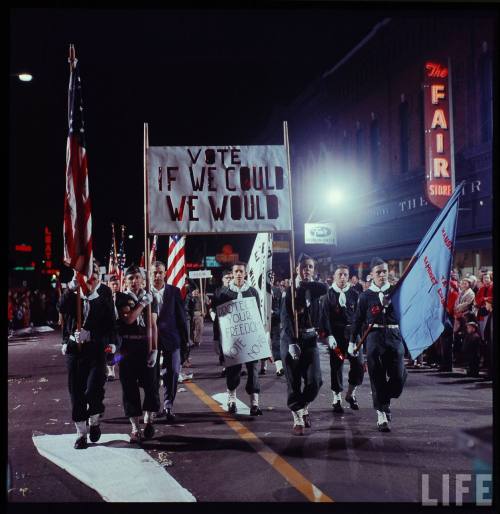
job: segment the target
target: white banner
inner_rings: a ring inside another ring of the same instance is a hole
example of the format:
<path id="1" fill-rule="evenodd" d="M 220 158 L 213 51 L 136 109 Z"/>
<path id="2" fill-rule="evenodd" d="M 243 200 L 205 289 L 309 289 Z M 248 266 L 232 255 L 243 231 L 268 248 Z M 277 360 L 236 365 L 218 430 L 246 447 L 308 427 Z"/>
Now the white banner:
<path id="1" fill-rule="evenodd" d="M 203 278 L 211 278 L 212 276 L 211 270 L 198 270 L 194 271 L 189 271 L 189 278 L 195 279 L 198 278 L 198 279 Z"/>
<path id="2" fill-rule="evenodd" d="M 149 147 L 148 154 L 149 231 L 154 234 L 191 233 L 233 233 L 291 231 L 290 208 L 290 194 L 285 146 L 268 146 L 180 147 Z"/>
<path id="3" fill-rule="evenodd" d="M 250 297 L 229 301 L 217 307 L 217 312 L 219 323 L 222 348 L 224 354 L 226 367 L 238 364 L 270 357 L 271 353 L 270 349 L 259 312 L 255 297 Z"/>
<path id="4" fill-rule="evenodd" d="M 263 320 L 265 320 L 265 328 L 266 332 L 270 332 L 271 313 L 271 306 L 272 298 L 270 284 L 270 273 L 272 269 L 272 234 L 268 233 L 259 233 L 256 237 L 250 256 L 247 267 L 248 276 L 246 281 L 259 292 L 260 310 L 263 315 Z"/>

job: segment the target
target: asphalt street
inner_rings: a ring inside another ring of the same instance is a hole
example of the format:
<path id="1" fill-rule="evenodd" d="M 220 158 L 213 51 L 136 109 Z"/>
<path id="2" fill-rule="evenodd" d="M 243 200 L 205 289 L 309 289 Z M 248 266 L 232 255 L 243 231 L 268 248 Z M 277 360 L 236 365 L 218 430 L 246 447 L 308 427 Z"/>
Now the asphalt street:
<path id="1" fill-rule="evenodd" d="M 242 414 L 228 415 L 211 397 L 226 390 L 211 340 L 212 325 L 206 323 L 202 345 L 191 352 L 193 380 L 179 384 L 175 407 L 177 419 L 173 425 L 158 419 L 155 437 L 142 445 L 155 460 L 168 459 L 168 465 L 164 469 L 200 502 L 298 502 L 321 501 L 348 502 L 422 502 L 422 474 L 428 475 L 430 497 L 441 498 L 443 474 L 449 474 L 451 486 L 457 473 L 472 473 L 477 461 L 459 447 L 458 441 L 463 430 L 492 425 L 492 383 L 481 379 L 467 378 L 463 369 L 443 374 L 430 368 L 411 370 L 402 397 L 392 403 L 393 419 L 391 433 L 379 433 L 376 428 L 376 414 L 372 407 L 368 374 L 358 392 L 359 412 L 348 409 L 341 415 L 332 413 L 329 362 L 326 347 L 321 343 L 322 389 L 310 409 L 313 425 L 302 438 L 291 434 L 292 416 L 286 406 L 286 378 L 276 376 L 274 365 L 269 363 L 267 374 L 262 376 L 260 402 L 264 415 L 254 418 Z M 75 430 L 71 419 L 65 359 L 60 352 L 60 331 L 16 336 L 8 340 L 8 455 L 12 476 L 9 495 L 10 502 L 103 502 L 99 494 L 38 453 L 31 438 L 35 434 L 73 434 Z M 116 380 L 106 384 L 105 412 L 101 424 L 103 433 L 129 433 L 130 425 L 123 412 L 120 381 Z M 238 392 L 238 399 L 249 406 L 249 399 L 244 390 L 246 377 L 242 377 Z"/>

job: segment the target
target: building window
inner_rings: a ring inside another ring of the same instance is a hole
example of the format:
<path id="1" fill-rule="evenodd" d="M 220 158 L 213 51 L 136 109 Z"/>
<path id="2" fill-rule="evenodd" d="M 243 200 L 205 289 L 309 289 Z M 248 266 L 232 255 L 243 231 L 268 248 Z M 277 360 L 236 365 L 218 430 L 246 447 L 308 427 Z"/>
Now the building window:
<path id="1" fill-rule="evenodd" d="M 400 103 L 399 110 L 400 138 L 400 170 L 401 174 L 406 174 L 409 169 L 409 111 L 408 102 L 405 100 Z"/>
<path id="2" fill-rule="evenodd" d="M 487 43 L 483 41 L 483 51 L 481 54 L 479 61 L 479 83 L 480 97 L 479 101 L 480 107 L 481 139 L 482 142 L 492 141 L 492 126 L 493 122 L 492 117 L 492 69 L 491 56 L 488 51 Z"/>
<path id="3" fill-rule="evenodd" d="M 372 114 L 372 120 L 370 124 L 370 153 L 371 161 L 370 161 L 372 176 L 377 177 L 379 172 L 380 162 L 380 134 L 379 121 Z"/>
<path id="4" fill-rule="evenodd" d="M 358 165 L 359 166 L 361 167 L 363 163 L 363 130 L 359 122 L 356 125 L 355 139 L 356 149 L 356 157 Z"/>

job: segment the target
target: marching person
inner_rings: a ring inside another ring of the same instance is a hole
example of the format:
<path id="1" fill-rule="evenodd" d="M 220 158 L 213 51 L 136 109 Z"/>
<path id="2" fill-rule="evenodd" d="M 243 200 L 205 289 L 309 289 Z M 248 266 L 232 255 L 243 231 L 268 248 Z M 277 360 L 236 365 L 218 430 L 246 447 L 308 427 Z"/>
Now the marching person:
<path id="1" fill-rule="evenodd" d="M 62 330 L 63 342 L 61 352 L 65 355 L 68 372 L 68 384 L 72 409 L 72 418 L 78 431 L 74 449 L 84 449 L 88 447 L 87 434 L 92 442 L 97 442 L 101 435 L 99 419 L 104 411 L 104 386 L 106 378 L 106 364 L 105 349 L 109 346 L 116 352 L 116 330 L 113 306 L 108 296 L 98 294 L 99 271 L 94 267 L 92 276 L 87 282 L 88 291 L 86 295 L 82 293 L 81 302 L 82 328 L 77 331 L 77 290 L 79 286 L 75 276 L 63 293 L 57 305 L 63 321 Z"/>
<path id="2" fill-rule="evenodd" d="M 196 285 L 189 295 L 189 303 L 188 303 L 191 321 L 191 328 L 192 340 L 195 347 L 200 347 L 202 335 L 203 332 L 204 320 L 202 304 L 207 305 L 208 301 L 206 294 L 203 298 L 199 289 Z"/>
<path id="3" fill-rule="evenodd" d="M 348 349 L 348 354 L 355 355 L 355 343 L 357 336 L 361 335 L 363 323 L 369 324 L 373 323 L 372 329 L 368 335 L 366 341 L 367 361 L 372 393 L 373 406 L 377 413 L 377 427 L 380 432 L 389 432 L 391 417 L 390 402 L 392 398 L 398 398 L 402 392 L 407 376 L 407 372 L 404 363 L 404 347 L 397 318 L 390 300 L 390 295 L 393 288 L 388 281 L 388 264 L 380 258 L 376 257 L 371 260 L 370 269 L 372 280 L 370 287 L 359 296 Z"/>
<path id="4" fill-rule="evenodd" d="M 119 332 L 122 339 L 121 354 L 122 358 L 119 363 L 120 379 L 122 387 L 124 411 L 131 423 L 130 443 L 140 443 L 144 438 L 149 439 L 153 437 L 155 430 L 153 424 L 153 413 L 159 411 L 159 400 L 155 366 L 157 358 L 157 331 L 156 322 L 158 314 L 158 304 L 153 294 L 143 289 L 143 278 L 141 270 L 137 265 L 131 265 L 125 273 L 127 287 L 123 293 L 117 293 L 117 299 L 116 304 L 119 317 Z M 148 346 L 148 324 L 147 307 L 151 304 L 152 351 Z M 144 434 L 140 430 L 140 418 L 144 410 Z M 141 407 L 140 386 L 144 389 L 144 399 Z"/>
<path id="5" fill-rule="evenodd" d="M 232 273 L 233 277 L 228 286 L 222 288 L 219 296 L 218 305 L 240 298 L 255 297 L 259 311 L 260 313 L 259 298 L 258 291 L 246 282 L 246 263 L 237 260 L 232 267 Z M 246 362 L 247 373 L 246 391 L 250 396 L 251 407 L 250 408 L 250 415 L 255 416 L 262 415 L 262 411 L 259 406 L 259 397 L 260 387 L 258 369 L 258 360 Z M 236 391 L 240 381 L 240 373 L 242 368 L 242 364 L 235 365 L 226 367 L 226 379 L 228 398 L 228 413 L 237 413 L 236 400 Z"/>
<path id="6" fill-rule="evenodd" d="M 189 351 L 188 346 L 189 340 L 186 316 L 185 305 L 179 288 L 163 282 L 161 302 L 157 324 L 158 328 L 158 346 L 163 355 L 163 363 L 162 378 L 164 390 L 164 401 L 163 406 L 167 422 L 175 422 L 175 416 L 173 409 L 181 368 L 187 362 Z M 162 269 L 164 279 L 165 265 L 158 260 L 155 264 L 155 270 Z"/>
<path id="7" fill-rule="evenodd" d="M 322 300 L 322 318 L 321 328 L 327 337 L 330 354 L 331 386 L 333 396 L 332 403 L 333 413 L 343 413 L 342 399 L 343 383 L 343 370 L 344 360 L 348 358 L 350 365 L 348 380 L 348 387 L 345 399 L 353 410 L 359 409 L 355 394 L 357 386 L 362 384 L 364 373 L 362 353 L 358 352 L 357 356 L 349 355 L 347 351 L 350 333 L 359 294 L 349 282 L 349 270 L 347 265 L 338 264 L 334 273 L 333 282 L 326 295 Z"/>
<path id="8" fill-rule="evenodd" d="M 279 377 L 283 376 L 285 372 L 281 358 L 280 343 L 280 316 L 282 296 L 282 292 L 280 288 L 274 285 L 275 274 L 272 270 L 270 278 L 272 299 L 271 302 L 271 331 L 270 335 L 271 339 L 271 347 L 273 360 L 276 368 L 276 375 Z"/>
<path id="9" fill-rule="evenodd" d="M 291 289 L 287 289 L 281 308 L 281 331 L 280 344 L 281 358 L 284 364 L 288 390 L 287 405 L 292 412 L 293 420 L 293 426 L 292 433 L 296 435 L 304 435 L 304 427 L 311 427 L 311 420 L 308 409 L 309 405 L 316 397 L 322 384 L 322 380 L 317 342 L 317 329 L 320 324 L 320 297 L 327 293 L 327 288 L 325 284 L 313 281 L 315 262 L 309 255 L 302 254 L 298 260 L 295 295 L 295 307 L 298 318 L 298 334 L 295 334 L 294 319 L 292 308 Z"/>
<path id="10" fill-rule="evenodd" d="M 118 319 L 118 312 L 116 308 L 116 298 L 120 288 L 120 283 L 119 279 L 116 275 L 112 275 L 108 281 L 108 285 L 111 291 L 113 303 L 113 308 L 116 322 Z M 113 381 L 115 378 L 115 353 L 110 351 L 106 353 L 107 375 L 106 377 L 107 381 Z"/>

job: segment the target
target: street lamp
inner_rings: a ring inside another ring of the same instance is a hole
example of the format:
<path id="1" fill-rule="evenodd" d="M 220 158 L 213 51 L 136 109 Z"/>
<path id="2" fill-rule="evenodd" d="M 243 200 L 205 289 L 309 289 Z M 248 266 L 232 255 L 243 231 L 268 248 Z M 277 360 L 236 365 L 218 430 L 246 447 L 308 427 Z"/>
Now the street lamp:
<path id="1" fill-rule="evenodd" d="M 21 73 L 17 75 L 20 81 L 24 82 L 28 82 L 32 81 L 33 77 L 31 74 L 27 73 Z"/>

